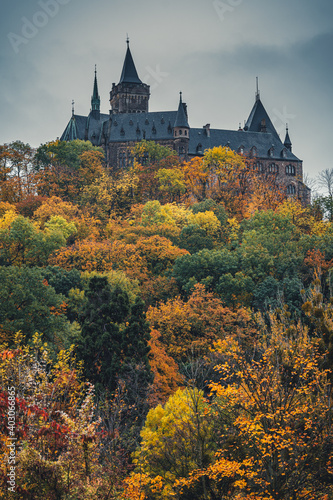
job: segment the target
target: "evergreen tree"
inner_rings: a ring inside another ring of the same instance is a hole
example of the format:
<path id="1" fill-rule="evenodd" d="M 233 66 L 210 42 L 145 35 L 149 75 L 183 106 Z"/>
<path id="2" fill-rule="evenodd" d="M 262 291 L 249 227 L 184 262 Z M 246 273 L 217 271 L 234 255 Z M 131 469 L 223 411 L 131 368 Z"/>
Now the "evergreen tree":
<path id="1" fill-rule="evenodd" d="M 97 390 L 107 389 L 111 391 L 115 390 L 119 377 L 126 378 L 126 370 L 129 365 L 143 364 L 146 384 L 150 382 L 150 371 L 148 359 L 149 345 L 148 347 L 149 331 L 143 310 L 143 303 L 138 299 L 131 309 L 127 293 L 119 287 L 112 290 L 106 277 L 95 276 L 90 279 L 88 290 L 86 294 L 87 300 L 86 304 L 81 315 L 82 337 L 78 347 L 78 354 L 84 362 L 85 375 L 95 384 Z"/>

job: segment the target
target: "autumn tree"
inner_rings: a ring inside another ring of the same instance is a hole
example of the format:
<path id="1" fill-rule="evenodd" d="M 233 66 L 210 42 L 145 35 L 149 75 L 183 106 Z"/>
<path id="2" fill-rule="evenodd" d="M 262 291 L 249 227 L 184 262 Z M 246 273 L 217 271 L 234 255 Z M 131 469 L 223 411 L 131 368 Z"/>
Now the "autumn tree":
<path id="1" fill-rule="evenodd" d="M 43 195 L 52 196 L 58 196 L 64 200 L 77 202 L 84 187 L 90 184 L 104 172 L 104 153 L 102 149 L 95 147 L 88 141 L 75 140 L 68 142 L 58 140 L 41 146 L 38 149 L 35 158 L 35 169 L 38 193 Z"/>
<path id="2" fill-rule="evenodd" d="M 0 197 L 1 201 L 8 201 L 12 203 L 20 202 L 29 196 L 35 194 L 33 166 L 34 151 L 29 144 L 25 144 L 20 141 L 15 141 L 9 144 L 0 145 Z"/>
<path id="3" fill-rule="evenodd" d="M 89 498 L 93 500 L 107 500 L 110 494 L 119 488 L 120 479 L 112 470 L 108 463 L 100 460 L 104 434 L 95 415 L 94 400 L 94 387 L 88 382 L 83 382 L 82 367 L 76 360 L 73 347 L 60 351 L 56 357 L 52 359 L 48 347 L 42 340 L 40 335 L 34 335 L 31 346 L 26 345 L 21 334 L 17 334 L 12 350 L 5 344 L 1 344 L 0 367 L 0 439 L 2 446 L 0 452 L 0 471 L 1 497 L 8 500 L 14 496 L 21 500 L 56 500 L 68 498 Z M 8 476 L 9 468 L 8 459 L 5 455 L 11 442 L 8 425 L 9 400 L 15 406 L 16 422 L 14 433 L 16 446 L 16 485 L 14 494 L 8 490 Z"/>
<path id="4" fill-rule="evenodd" d="M 201 392 L 195 389 L 179 390 L 170 397 L 164 406 L 159 405 L 155 408 L 149 411 L 145 425 L 141 432 L 142 441 L 139 449 L 135 454 L 134 462 L 136 466 L 135 472 L 125 481 L 126 489 L 129 494 L 136 489 L 142 494 L 141 498 L 170 498 L 170 496 L 178 493 L 175 487 L 176 480 L 187 476 L 194 470 L 203 466 L 209 462 L 213 454 L 214 447 L 213 440 L 213 430 L 206 413 L 207 405 Z M 203 477 L 201 484 L 191 492 L 197 498 L 206 493 L 206 481 Z"/>

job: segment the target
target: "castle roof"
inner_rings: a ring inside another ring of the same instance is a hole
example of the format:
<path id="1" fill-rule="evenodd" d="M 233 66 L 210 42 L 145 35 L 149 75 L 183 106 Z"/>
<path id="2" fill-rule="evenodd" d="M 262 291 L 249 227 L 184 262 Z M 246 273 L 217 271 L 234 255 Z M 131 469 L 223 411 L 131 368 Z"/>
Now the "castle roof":
<path id="1" fill-rule="evenodd" d="M 279 139 L 279 136 L 262 103 L 258 95 L 257 98 L 246 123 L 244 129 L 251 132 L 261 132 L 265 133 L 266 132 L 272 134 L 274 137 Z"/>
<path id="2" fill-rule="evenodd" d="M 227 146 L 236 153 L 243 149 L 244 155 L 247 156 L 252 152 L 252 158 L 256 157 L 264 159 L 277 160 L 295 161 L 299 160 L 295 155 L 284 146 L 279 137 L 271 133 L 244 131 L 236 131 L 216 129 L 210 129 L 208 133 L 206 128 L 190 128 L 189 154 L 192 156 L 202 153 L 207 149 L 219 146 Z"/>
<path id="3" fill-rule="evenodd" d="M 118 113 L 111 116 L 108 140 L 112 142 L 139 141 L 144 139 L 149 140 L 169 140 L 173 138 L 173 129 L 177 114 L 177 111 L 168 111 L 164 112 L 130 113 Z"/>
<path id="4" fill-rule="evenodd" d="M 187 114 L 186 114 L 184 105 L 182 101 L 182 92 L 180 92 L 180 100 L 176 118 L 174 125 L 174 127 L 179 127 L 190 128 L 188 122 Z"/>
<path id="5" fill-rule="evenodd" d="M 127 50 L 124 63 L 120 80 L 119 84 L 124 83 L 129 83 L 140 84 L 143 82 L 139 79 L 138 75 L 132 56 L 129 46 L 129 42 L 127 39 Z"/>

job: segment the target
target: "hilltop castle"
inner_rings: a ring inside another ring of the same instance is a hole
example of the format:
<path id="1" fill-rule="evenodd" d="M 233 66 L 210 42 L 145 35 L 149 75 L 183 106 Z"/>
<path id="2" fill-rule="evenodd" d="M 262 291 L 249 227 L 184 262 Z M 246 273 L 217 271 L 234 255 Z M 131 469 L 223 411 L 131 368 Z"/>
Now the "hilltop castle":
<path id="1" fill-rule="evenodd" d="M 168 146 L 176 151 L 181 158 L 188 159 L 197 156 L 202 156 L 205 150 L 217 146 L 227 146 L 237 153 L 252 158 L 251 165 L 260 173 L 268 172 L 276 175 L 276 184 L 286 190 L 286 194 L 296 196 L 305 204 L 310 202 L 310 190 L 303 182 L 303 170 L 302 161 L 294 155 L 288 129 L 283 144 L 261 101 L 259 91 L 257 91 L 255 102 L 245 126 L 236 130 L 211 129 L 209 123 L 202 128 L 193 128 L 189 126 L 187 107 L 182 101 L 181 93 L 177 111 L 149 112 L 150 86 L 140 81 L 127 40 L 127 50 L 119 84 L 113 83 L 110 93 L 110 101 L 111 109 L 109 114 L 101 114 L 96 69 L 91 104 L 91 110 L 88 116 L 76 115 L 72 110 L 72 116 L 60 140 L 68 141 L 78 139 L 91 141 L 92 145 L 104 147 L 107 165 L 113 169 L 126 167 L 132 160 L 129 148 L 144 139 Z"/>

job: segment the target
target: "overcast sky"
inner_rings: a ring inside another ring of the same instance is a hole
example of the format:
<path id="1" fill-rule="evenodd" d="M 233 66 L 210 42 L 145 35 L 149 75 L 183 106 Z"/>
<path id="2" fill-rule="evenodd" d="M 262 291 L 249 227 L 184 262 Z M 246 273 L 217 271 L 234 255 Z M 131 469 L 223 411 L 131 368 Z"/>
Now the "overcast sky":
<path id="1" fill-rule="evenodd" d="M 190 126 L 200 127 L 209 122 L 213 128 L 235 129 L 247 119 L 254 102 L 256 76 L 258 76 L 262 101 L 283 140 L 287 121 L 295 154 L 304 161 L 304 170 L 312 176 L 326 168 L 333 168 L 332 159 L 333 19 L 333 0 L 170 0 L 162 2 L 157 0 L 2 0 L 0 24 L 0 117 L 0 144 L 18 139 L 35 146 L 60 137 L 71 115 L 71 100 L 75 99 L 75 113 L 88 115 L 93 86 L 94 68 L 96 63 L 102 112 L 108 113 L 110 108 L 108 100 L 112 82 L 118 83 L 126 50 L 126 34 L 129 33 L 131 50 L 141 80 L 151 85 L 150 111 L 177 110 L 180 89 L 188 106 Z"/>

